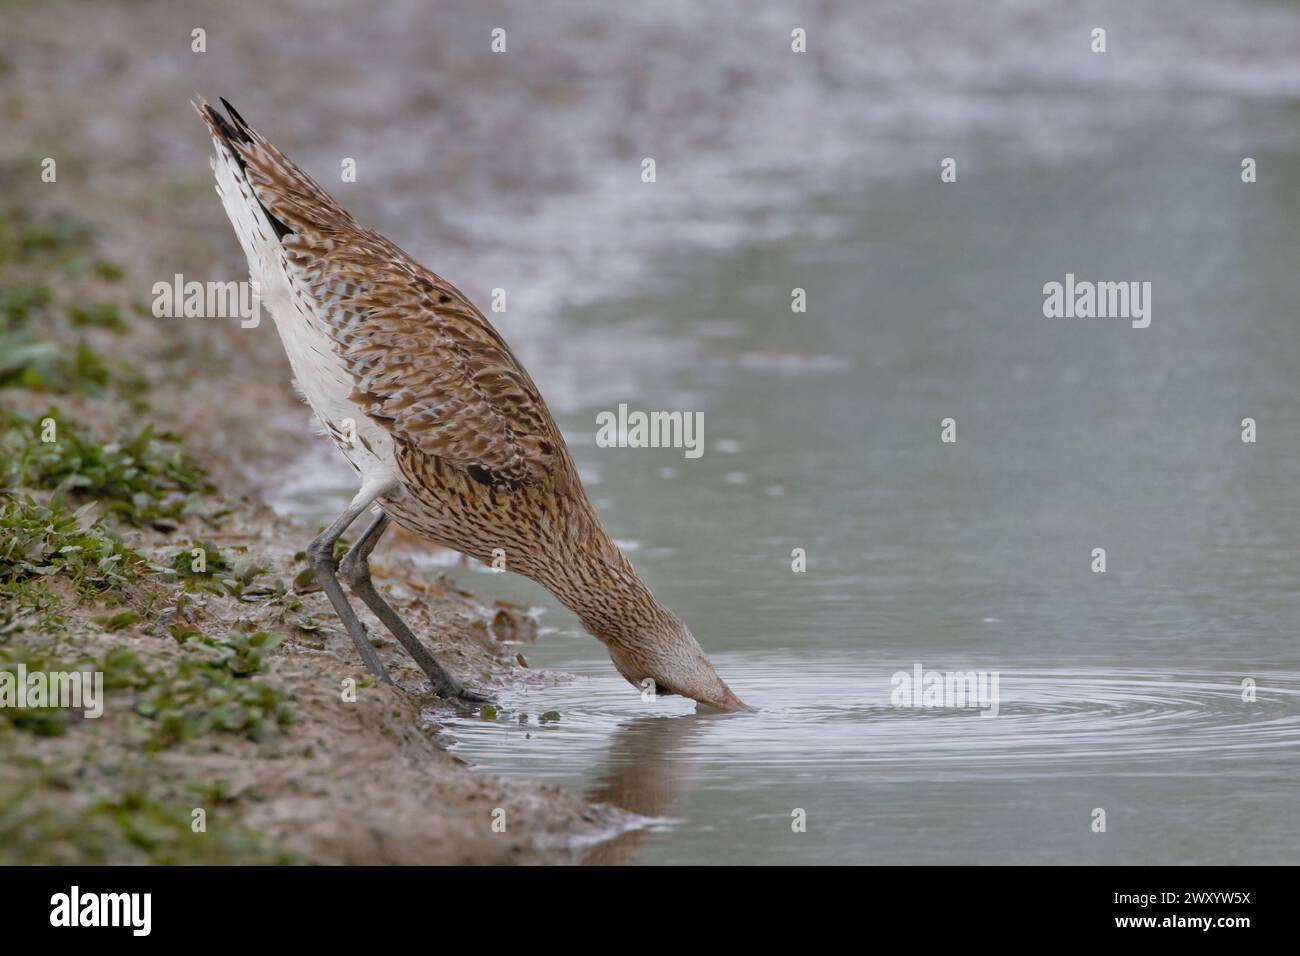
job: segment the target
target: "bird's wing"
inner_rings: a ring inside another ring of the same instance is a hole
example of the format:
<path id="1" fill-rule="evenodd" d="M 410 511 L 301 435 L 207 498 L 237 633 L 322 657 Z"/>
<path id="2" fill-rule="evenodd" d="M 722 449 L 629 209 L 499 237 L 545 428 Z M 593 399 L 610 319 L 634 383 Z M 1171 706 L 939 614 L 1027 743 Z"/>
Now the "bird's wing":
<path id="1" fill-rule="evenodd" d="M 240 170 L 270 220 L 283 249 L 286 274 L 332 340 L 355 380 L 353 398 L 400 443 L 462 468 L 474 479 L 486 485 L 512 487 L 550 480 L 569 481 L 573 469 L 561 435 L 534 383 L 492 325 L 456 288 L 417 263 L 389 240 L 358 225 L 324 190 L 248 124 L 224 99 L 232 123 L 204 104 L 198 106 L 214 136 L 238 157 Z"/>
<path id="2" fill-rule="evenodd" d="M 457 289 L 416 263 L 390 242 L 371 232 L 309 234 L 285 241 L 290 266 L 331 318 L 331 333 L 356 382 L 353 397 L 371 416 L 389 429 L 396 440 L 461 467 L 482 484 L 515 486 L 554 477 L 565 455 L 562 437 L 534 383 L 495 329 Z"/>

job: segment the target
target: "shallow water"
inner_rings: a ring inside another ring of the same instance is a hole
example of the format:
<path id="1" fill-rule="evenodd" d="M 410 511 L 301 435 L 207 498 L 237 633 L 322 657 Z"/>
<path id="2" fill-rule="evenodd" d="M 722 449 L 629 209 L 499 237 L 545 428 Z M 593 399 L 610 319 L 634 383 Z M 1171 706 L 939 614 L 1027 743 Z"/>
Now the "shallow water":
<path id="1" fill-rule="evenodd" d="M 789 237 L 705 255 L 662 254 L 650 284 L 547 322 L 544 348 L 524 342 L 519 350 L 556 407 L 594 502 L 659 597 L 684 618 L 753 714 L 700 716 L 681 699 L 643 700 L 615 674 L 601 648 L 540 590 L 512 576 L 457 572 L 466 587 L 545 606 L 543 640 L 522 649 L 532 664 L 579 673 L 577 682 L 504 695 L 498 720 L 460 719 L 448 726 L 460 756 L 486 770 L 546 780 L 660 821 L 593 851 L 596 862 L 1295 863 L 1300 856 L 1300 560 L 1300 422 L 1294 414 L 1300 367 L 1295 228 L 1300 151 L 1290 100 L 1163 88 L 1145 97 L 1086 80 L 1027 102 L 1013 86 L 988 89 L 985 121 L 901 137 L 859 181 L 843 168 L 830 197 L 820 177 L 797 207 L 751 208 L 754 222 L 785 218 Z M 703 410 L 707 451 L 695 461 L 672 449 L 597 449 L 594 416 L 623 400 L 634 408 Z M 1041 286 L 1070 272 L 1082 279 L 1152 281 L 1152 324 L 1043 318 Z M 892 707 L 891 676 L 914 668 L 998 673 L 998 716 L 972 709 Z M 281 507 L 310 517 L 332 516 L 351 489 L 314 477 L 281 497 Z M 1025 150 L 1023 133 L 1067 122 L 1088 131 L 1088 149 Z M 955 185 L 938 184 L 936 156 L 973 157 Z M 1269 176 L 1248 187 L 1238 177 L 1241 155 L 1255 155 Z M 808 289 L 808 314 L 789 312 L 792 287 Z M 1258 443 L 1240 441 L 1242 418 L 1258 421 Z M 940 442 L 940 421 L 956 419 L 957 443 Z M 807 550 L 807 573 L 791 572 L 793 548 Z M 1106 548 L 1106 573 L 1092 573 L 1093 548 Z M 806 810 L 807 832 L 792 832 L 794 810 Z M 1106 810 L 1106 832 L 1092 832 L 1095 808 Z"/>
<path id="2" fill-rule="evenodd" d="M 628 701 L 627 687 L 600 667 L 574 685 L 505 695 L 496 722 L 466 719 L 451 727 L 461 753 L 486 770 L 540 779 L 654 818 L 659 824 L 595 850 L 592 862 L 737 863 L 794 862 L 955 863 L 1064 862 L 1285 862 L 1300 830 L 1294 811 L 1294 754 L 1300 739 L 1300 673 L 1261 674 L 1257 702 L 1245 705 L 1237 688 L 1220 671 L 1168 674 L 1141 669 L 1002 670 L 998 717 L 981 719 L 974 711 L 902 709 L 890 705 L 892 661 L 725 654 L 717 662 L 757 710 L 752 714 L 699 716 L 681 700 Z M 1092 809 L 1107 809 L 1107 834 L 1091 833 Z M 794 809 L 806 811 L 807 832 L 791 832 Z M 563 711 L 559 722 L 540 722 L 539 715 L 553 709 Z"/>

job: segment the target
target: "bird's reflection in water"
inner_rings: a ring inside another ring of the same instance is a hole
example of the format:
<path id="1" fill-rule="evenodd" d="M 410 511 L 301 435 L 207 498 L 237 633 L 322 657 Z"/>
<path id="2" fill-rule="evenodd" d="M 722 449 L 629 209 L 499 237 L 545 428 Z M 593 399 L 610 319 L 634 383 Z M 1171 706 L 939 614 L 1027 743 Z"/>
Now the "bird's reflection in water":
<path id="1" fill-rule="evenodd" d="M 684 745 L 692 738 L 704 733 L 712 720 L 708 716 L 639 717 L 620 726 L 610 744 L 604 772 L 585 794 L 587 801 L 607 803 L 633 813 L 652 818 L 672 817 L 671 807 L 690 773 L 690 761 L 683 756 Z M 592 848 L 581 861 L 588 865 L 607 865 L 633 862 L 637 853 L 650 837 L 652 830 L 640 829 L 619 836 Z"/>

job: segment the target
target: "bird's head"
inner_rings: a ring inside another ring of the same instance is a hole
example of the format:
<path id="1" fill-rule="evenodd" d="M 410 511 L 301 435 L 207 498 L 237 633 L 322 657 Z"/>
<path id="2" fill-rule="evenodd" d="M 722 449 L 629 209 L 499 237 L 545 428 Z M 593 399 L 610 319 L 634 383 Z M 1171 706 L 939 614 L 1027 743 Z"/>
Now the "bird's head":
<path id="1" fill-rule="evenodd" d="M 608 645 L 612 660 L 619 672 L 632 684 L 643 690 L 651 687 L 645 681 L 652 681 L 655 694 L 674 694 L 689 698 L 704 706 L 722 711 L 736 711 L 749 709 L 717 674 L 700 646 L 683 622 L 669 613 L 641 632 L 635 642 L 611 641 Z"/>

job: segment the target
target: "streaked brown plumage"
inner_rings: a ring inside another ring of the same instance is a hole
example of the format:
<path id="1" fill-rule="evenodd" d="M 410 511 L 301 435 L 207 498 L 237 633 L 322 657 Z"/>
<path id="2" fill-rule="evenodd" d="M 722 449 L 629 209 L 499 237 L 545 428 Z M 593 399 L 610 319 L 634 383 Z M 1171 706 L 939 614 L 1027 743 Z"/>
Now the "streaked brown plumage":
<path id="1" fill-rule="evenodd" d="M 364 510 L 377 503 L 382 511 L 337 569 L 429 674 L 438 693 L 475 699 L 439 666 L 371 586 L 366 559 L 390 517 L 411 531 L 488 563 L 503 552 L 506 567 L 545 585 L 606 646 L 617 669 L 635 686 L 652 679 L 659 693 L 678 693 L 723 710 L 744 706 L 719 678 L 686 626 L 658 602 L 606 532 L 587 498 L 562 436 L 531 378 L 487 319 L 454 286 L 415 262 L 389 240 L 361 226 L 320 187 L 249 126 L 227 102 L 226 118 L 199 99 L 195 104 L 215 140 L 217 187 L 293 366 L 296 383 L 328 434 L 358 472 L 362 489 L 344 514 L 310 548 L 319 579 L 372 671 L 387 677 L 336 580 L 332 543 Z"/>

